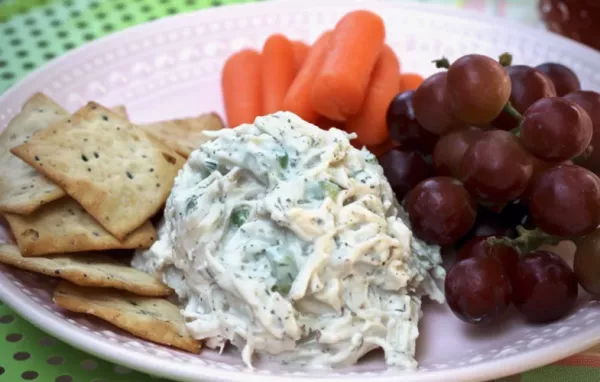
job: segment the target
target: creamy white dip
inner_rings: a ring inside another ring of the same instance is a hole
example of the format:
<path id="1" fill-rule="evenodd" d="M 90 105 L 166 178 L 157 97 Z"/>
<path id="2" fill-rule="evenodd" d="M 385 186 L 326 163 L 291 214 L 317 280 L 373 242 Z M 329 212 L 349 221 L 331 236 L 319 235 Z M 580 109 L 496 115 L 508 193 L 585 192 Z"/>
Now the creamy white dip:
<path id="1" fill-rule="evenodd" d="M 442 303 L 444 296 L 438 285 L 445 276 L 438 247 L 428 245 L 412 236 L 404 211 L 399 206 L 376 158 L 366 150 L 358 150 L 350 144 L 350 135 L 338 129 L 322 130 L 291 113 L 282 112 L 256 119 L 255 123 L 208 133 L 213 139 L 194 151 L 178 176 L 166 206 L 164 223 L 159 228 L 159 239 L 150 250 L 136 253 L 133 266 L 151 273 L 159 273 L 178 295 L 189 331 L 212 348 L 222 348 L 228 341 L 240 349 L 245 363 L 251 367 L 253 353 L 286 363 L 315 367 L 336 367 L 354 364 L 362 355 L 375 348 L 383 348 L 387 365 L 415 369 L 415 347 L 423 295 Z"/>

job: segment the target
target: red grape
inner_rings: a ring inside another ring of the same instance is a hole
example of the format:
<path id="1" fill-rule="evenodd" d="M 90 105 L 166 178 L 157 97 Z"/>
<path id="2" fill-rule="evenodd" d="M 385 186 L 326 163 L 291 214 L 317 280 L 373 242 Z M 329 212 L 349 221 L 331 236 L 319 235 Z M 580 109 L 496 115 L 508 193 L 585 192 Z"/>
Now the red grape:
<path id="1" fill-rule="evenodd" d="M 566 95 L 563 98 L 576 103 L 584 109 L 588 113 L 593 125 L 593 132 L 592 139 L 590 144 L 593 150 L 589 156 L 584 160 L 578 163 L 580 165 L 591 170 L 596 173 L 600 173 L 600 94 L 592 91 L 578 91 Z"/>
<path id="2" fill-rule="evenodd" d="M 493 257 L 487 256 L 477 256 L 460 261 L 453 265 L 445 278 L 445 293 L 447 302 L 452 311 L 462 320 L 469 323 L 488 323 L 493 321 L 505 312 L 510 303 L 512 290 L 510 281 L 501 263 Z"/>
<path id="3" fill-rule="evenodd" d="M 463 126 L 452 113 L 446 90 L 447 76 L 447 72 L 439 72 L 427 78 L 415 91 L 412 99 L 414 108 L 415 117 L 422 127 L 431 132 L 440 135 L 454 128 Z"/>
<path id="4" fill-rule="evenodd" d="M 466 242 L 457 253 L 456 258 L 457 261 L 461 261 L 469 258 L 481 256 L 485 257 L 488 256 L 492 257 L 499 261 L 503 266 L 508 275 L 512 274 L 518 262 L 519 256 L 516 250 L 508 246 L 499 244 L 490 245 L 487 239 L 494 236 L 477 236 Z"/>
<path id="5" fill-rule="evenodd" d="M 528 321 L 541 323 L 553 321 L 564 317 L 574 306 L 578 292 L 577 278 L 566 262 L 560 256 L 548 251 L 534 251 L 522 256 L 512 277 L 513 297 L 513 302 L 518 310 L 523 314 Z"/>
<path id="6" fill-rule="evenodd" d="M 463 122 L 473 124 L 485 124 L 490 122 L 499 115 L 508 101 L 511 93 L 511 82 L 510 78 L 502 66 L 495 60 L 486 56 L 475 54 L 470 54 L 462 57 L 452 63 L 447 72 L 447 89 L 449 101 L 454 115 Z"/>
<path id="7" fill-rule="evenodd" d="M 543 98 L 556 96 L 556 91 L 552 82 L 547 76 L 538 70 L 528 66 L 520 65 L 505 68 L 511 79 L 511 93 L 510 100 L 511 104 L 519 113 L 523 114 L 535 102 Z M 491 123 L 495 128 L 506 130 L 511 130 L 517 127 L 520 121 L 504 111 Z"/>
<path id="8" fill-rule="evenodd" d="M 534 156 L 531 156 L 533 167 L 533 173 L 526 189 L 521 195 L 520 199 L 528 205 L 530 197 L 531 196 L 532 188 L 539 176 L 547 170 L 553 167 L 557 166 L 561 164 L 570 164 L 574 163 L 571 160 L 554 162 L 545 161 Z"/>
<path id="9" fill-rule="evenodd" d="M 439 139 L 435 147 L 433 154 L 433 163 L 437 174 L 443 176 L 453 176 L 460 180 L 460 168 L 462 159 L 466 151 L 470 146 L 474 142 L 483 135 L 482 131 L 472 126 L 468 126 L 464 128 L 452 131 L 446 134 Z"/>
<path id="10" fill-rule="evenodd" d="M 564 65 L 556 63 L 546 63 L 536 66 L 536 69 L 547 75 L 550 78 L 554 85 L 556 90 L 557 96 L 563 96 L 569 93 L 580 90 L 581 88 L 579 79 L 573 71 Z"/>
<path id="11" fill-rule="evenodd" d="M 577 248 L 574 259 L 574 270 L 580 284 L 584 289 L 595 297 L 600 297 L 600 229 L 597 229 L 576 242 Z"/>
<path id="12" fill-rule="evenodd" d="M 393 140 L 399 143 L 404 149 L 415 149 L 423 153 L 428 154 L 432 152 L 438 137 L 438 136 L 424 129 L 416 120 L 412 100 L 414 91 L 407 91 L 397 95 L 391 102 L 387 111 L 387 122 L 389 133 Z"/>
<path id="13" fill-rule="evenodd" d="M 534 103 L 540 99 L 550 97 L 556 96 L 556 90 L 553 83 L 550 78 L 537 69 L 524 65 L 508 66 L 507 71 L 511 79 L 512 86 L 511 91 L 510 101 L 513 107 L 522 114 Z"/>
<path id="14" fill-rule="evenodd" d="M 553 97 L 539 100 L 527 109 L 521 124 L 521 140 L 529 152 L 544 160 L 553 161 L 560 161 L 570 159 L 582 153 L 588 146 L 591 140 L 593 131 L 592 122 L 585 110 L 575 103 L 562 98 Z"/>
<path id="15" fill-rule="evenodd" d="M 380 164 L 383 168 L 385 177 L 387 178 L 398 200 L 402 200 L 407 192 L 423 180 L 433 176 L 434 172 L 432 167 L 415 151 L 406 151 L 399 149 L 392 149 L 378 158 Z"/>
<path id="16" fill-rule="evenodd" d="M 590 171 L 575 165 L 562 164 L 549 169 L 541 174 L 532 186 L 529 205 L 531 213 L 538 227 L 549 234 L 564 237 L 575 237 L 591 232 L 600 224 L 600 179 Z"/>
<path id="17" fill-rule="evenodd" d="M 436 177 L 423 181 L 410 191 L 407 198 L 407 208 L 412 228 L 416 236 L 430 243 L 442 245 L 452 244 L 466 234 L 472 226 L 476 217 L 476 206 L 474 201 L 467 191 L 458 180 L 448 177 Z"/>
<path id="18" fill-rule="evenodd" d="M 466 187 L 475 197 L 484 201 L 501 204 L 517 199 L 526 188 L 533 170 L 530 156 L 523 149 L 515 136 L 508 132 L 499 130 L 486 131 L 483 136 L 471 145 L 465 154 L 461 163 L 461 174 Z"/>

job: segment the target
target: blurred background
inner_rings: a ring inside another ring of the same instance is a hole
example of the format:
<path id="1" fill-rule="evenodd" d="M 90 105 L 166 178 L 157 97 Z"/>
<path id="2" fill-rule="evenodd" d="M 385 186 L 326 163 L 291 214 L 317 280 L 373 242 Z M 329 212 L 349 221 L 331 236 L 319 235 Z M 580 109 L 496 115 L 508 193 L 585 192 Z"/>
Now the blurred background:
<path id="1" fill-rule="evenodd" d="M 0 0 L 0 94 L 24 75 L 48 61 L 87 42 L 131 26 L 175 14 L 211 7 L 218 7 L 230 4 L 270 0 Z M 509 19 L 539 28 L 549 27 L 554 31 L 563 33 L 572 38 L 583 41 L 600 49 L 600 0 L 413 0 L 386 0 L 388 1 L 428 3 L 464 9 Z"/>
<path id="2" fill-rule="evenodd" d="M 306 0 L 0 0 L 0 95 L 25 75 L 57 57 L 92 40 L 132 26 L 176 14 L 212 7 L 220 7 L 232 4 L 265 1 L 310 1 Z M 70 382 L 87 380 L 124 381 L 146 381 L 149 377 L 120 366 L 116 366 L 79 351 L 47 335 L 16 315 L 0 300 L 0 381 L 14 381 L 24 379 L 35 379 L 42 381 Z M 600 0 L 384 0 L 395 2 L 416 2 L 465 9 L 482 14 L 500 17 L 537 28 L 547 28 L 600 50 Z M 600 358 L 600 349 L 596 349 L 576 357 L 572 357 L 560 363 L 503 379 L 502 382 L 585 381 L 600 380 L 595 366 Z M 24 350 L 32 352 L 31 358 Z M 576 374 L 570 367 L 577 368 Z"/>

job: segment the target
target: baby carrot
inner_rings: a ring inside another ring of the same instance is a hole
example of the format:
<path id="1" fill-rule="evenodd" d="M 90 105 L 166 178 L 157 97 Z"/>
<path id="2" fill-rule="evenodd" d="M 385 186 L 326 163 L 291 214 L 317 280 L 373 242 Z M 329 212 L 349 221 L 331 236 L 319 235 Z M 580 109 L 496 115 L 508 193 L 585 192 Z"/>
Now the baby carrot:
<path id="1" fill-rule="evenodd" d="M 297 74 L 284 99 L 283 106 L 283 110 L 292 112 L 307 121 L 313 123 L 317 123 L 320 117 L 313 108 L 310 101 L 310 92 L 317 73 L 321 66 L 327 52 L 332 32 L 328 31 L 320 36 L 310 49 L 306 58 L 300 70 Z"/>
<path id="2" fill-rule="evenodd" d="M 358 113 L 365 97 L 373 69 L 383 46 L 385 37 L 385 31 L 383 20 L 377 15 L 368 11 L 360 10 L 347 13 L 337 24 L 332 35 L 329 51 L 317 76 L 313 80 L 313 86 L 311 94 L 311 101 L 313 106 L 318 113 L 333 120 L 345 120 L 349 117 Z"/>
<path id="3" fill-rule="evenodd" d="M 261 82 L 261 57 L 259 53 L 253 50 L 245 49 L 234 54 L 227 59 L 222 71 L 222 90 L 228 125 L 230 127 L 235 127 L 243 123 L 252 123 L 257 116 L 261 115 L 262 111 Z"/>
<path id="4" fill-rule="evenodd" d="M 400 88 L 399 91 L 402 92 L 407 91 L 414 90 L 424 81 L 423 77 L 418 74 L 414 73 L 401 73 L 399 79 Z"/>
<path id="5" fill-rule="evenodd" d="M 294 41 L 293 43 L 294 57 L 296 65 L 296 72 L 298 72 L 302 66 L 308 54 L 310 47 L 305 43 L 301 41 Z"/>
<path id="6" fill-rule="evenodd" d="M 296 64 L 293 45 L 291 41 L 281 34 L 276 34 L 269 37 L 264 45 L 262 53 L 262 63 L 261 67 L 262 73 L 261 77 L 262 83 L 262 115 L 274 113 L 282 109 L 283 100 L 296 74 Z"/>
<path id="7" fill-rule="evenodd" d="M 359 142 L 364 145 L 369 146 L 377 145 L 382 143 L 388 138 L 388 134 L 386 122 L 386 111 L 391 101 L 398 92 L 397 80 L 399 69 L 399 62 L 394 52 L 389 46 L 385 45 L 380 54 L 371 78 L 365 99 L 360 112 L 346 123 L 346 131 L 357 133 Z"/>

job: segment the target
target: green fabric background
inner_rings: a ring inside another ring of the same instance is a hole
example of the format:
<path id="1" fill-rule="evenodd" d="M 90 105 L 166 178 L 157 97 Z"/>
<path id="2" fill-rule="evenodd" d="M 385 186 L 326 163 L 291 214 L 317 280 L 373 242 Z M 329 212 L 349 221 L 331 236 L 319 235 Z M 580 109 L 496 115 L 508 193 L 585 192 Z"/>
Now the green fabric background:
<path id="1" fill-rule="evenodd" d="M 29 72 L 50 60 L 78 46 L 107 34 L 141 23 L 169 15 L 233 3 L 250 2 L 254 0 L 0 0 L 0 94 Z M 165 380 L 151 377 L 95 358 L 53 338 L 25 321 L 0 301 L 0 382 L 31 380 L 46 382 L 89 382 Z M 548 366 L 510 378 L 505 381 L 540 382 L 600 381 L 600 369 L 568 366 Z M 468 7 L 478 1 L 485 3 L 484 10 L 488 13 L 498 9 L 505 9 L 519 19 L 527 22 L 535 19 L 533 0 L 438 0 L 437 3 L 449 3 L 459 6 Z"/>

